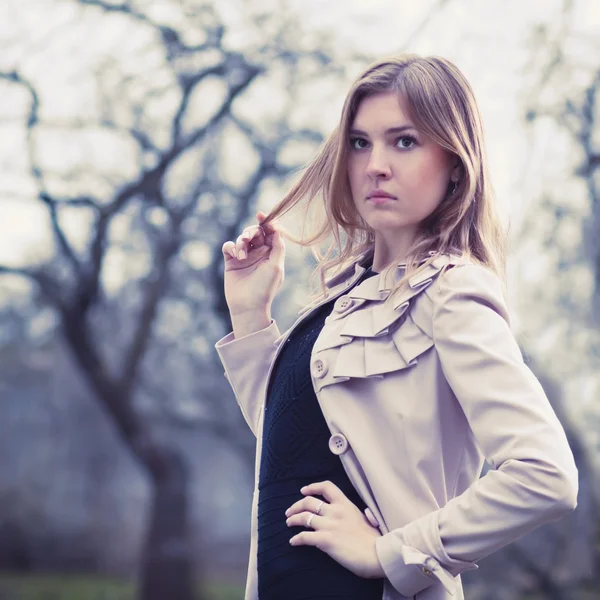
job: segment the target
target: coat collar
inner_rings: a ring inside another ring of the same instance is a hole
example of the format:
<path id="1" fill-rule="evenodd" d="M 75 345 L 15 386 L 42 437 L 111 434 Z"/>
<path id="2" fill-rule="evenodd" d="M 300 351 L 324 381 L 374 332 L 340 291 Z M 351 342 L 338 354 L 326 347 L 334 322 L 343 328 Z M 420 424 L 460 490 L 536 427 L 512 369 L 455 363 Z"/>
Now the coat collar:
<path id="1" fill-rule="evenodd" d="M 429 286 L 447 265 L 461 263 L 467 260 L 457 255 L 436 255 L 431 263 L 408 279 L 408 285 L 403 286 L 396 294 L 392 302 L 383 303 L 389 297 L 392 287 L 403 277 L 406 265 L 402 262 L 386 279 L 380 274 L 374 275 L 351 288 L 347 294 L 337 301 L 332 314 L 334 320 L 344 317 L 345 323 L 340 333 L 345 336 L 374 337 L 385 334 L 393 323 L 397 321 L 408 309 L 412 300 Z M 334 296 L 344 289 L 353 285 L 367 270 L 368 258 L 363 255 L 328 282 L 328 296 Z M 366 310 L 356 310 L 369 301 L 371 306 Z M 352 298 L 349 309 L 343 298 Z"/>
<path id="2" fill-rule="evenodd" d="M 411 300 L 429 286 L 446 265 L 460 263 L 468 260 L 454 254 L 437 255 L 432 262 L 419 272 L 412 275 L 405 286 L 396 295 L 392 303 L 384 304 L 389 295 L 394 284 L 398 282 L 405 272 L 405 263 L 399 263 L 397 268 L 385 281 L 381 274 L 377 274 L 363 281 L 359 285 L 354 285 L 366 271 L 372 257 L 372 249 L 368 249 L 349 265 L 325 282 L 326 290 L 325 299 L 321 298 L 309 304 L 298 311 L 298 317 L 302 317 L 313 308 L 336 296 L 340 296 L 346 288 L 352 288 L 341 298 L 351 297 L 352 305 L 349 310 L 334 305 L 332 318 L 336 319 L 344 315 L 348 316 L 346 331 L 351 335 L 360 335 L 368 337 L 380 335 L 408 309 Z M 369 300 L 373 306 L 366 314 L 362 311 L 355 311 Z M 348 314 L 358 312 L 355 316 Z"/>
<path id="3" fill-rule="evenodd" d="M 406 263 L 399 263 L 396 270 L 391 273 L 385 279 L 380 273 L 372 276 L 350 290 L 348 297 L 366 300 L 385 300 L 393 287 L 404 275 Z M 333 295 L 337 289 L 352 286 L 365 272 L 372 256 L 372 251 L 368 250 L 360 256 L 352 263 L 325 283 L 329 297 Z M 430 264 L 419 272 L 412 275 L 408 281 L 408 291 L 413 290 L 420 291 L 422 285 L 426 287 L 445 266 L 451 263 L 463 262 L 459 255 L 437 255 Z M 428 256 L 435 256 L 437 252 L 430 252 Z M 421 264 L 428 260 L 424 259 Z"/>

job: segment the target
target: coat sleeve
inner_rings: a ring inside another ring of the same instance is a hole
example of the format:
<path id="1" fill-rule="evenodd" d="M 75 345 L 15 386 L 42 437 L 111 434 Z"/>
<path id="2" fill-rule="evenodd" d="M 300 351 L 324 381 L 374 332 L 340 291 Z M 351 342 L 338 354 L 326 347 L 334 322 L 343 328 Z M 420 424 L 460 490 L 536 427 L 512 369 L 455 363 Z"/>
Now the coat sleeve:
<path id="1" fill-rule="evenodd" d="M 478 568 L 476 562 L 544 524 L 562 518 L 577 506 L 578 472 L 565 432 L 539 382 L 525 364 L 517 343 L 511 331 L 500 279 L 486 268 L 473 264 L 463 264 L 450 269 L 439 278 L 433 304 L 433 336 L 442 370 L 464 412 L 474 436 L 491 468 L 460 495 L 451 499 L 443 507 L 386 534 L 377 540 L 377 552 L 387 577 L 402 594 L 411 596 L 439 581 L 452 593 L 456 585 L 454 577 L 464 571 Z"/>
<path id="2" fill-rule="evenodd" d="M 231 386 L 238 404 L 249 427 L 256 437 L 258 429 L 259 416 L 266 391 L 267 376 L 282 337 L 275 320 L 271 318 L 271 323 L 263 329 L 236 339 L 232 331 L 215 343 L 215 347 L 225 370 L 224 374 Z"/>

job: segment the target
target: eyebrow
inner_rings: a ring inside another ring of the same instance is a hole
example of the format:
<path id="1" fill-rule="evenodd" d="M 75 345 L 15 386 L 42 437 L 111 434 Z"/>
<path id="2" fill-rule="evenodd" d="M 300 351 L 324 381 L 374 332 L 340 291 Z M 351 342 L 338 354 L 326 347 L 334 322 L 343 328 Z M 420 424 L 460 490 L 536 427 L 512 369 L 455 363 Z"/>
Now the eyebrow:
<path id="1" fill-rule="evenodd" d="M 405 124 L 405 125 L 389 128 L 384 132 L 387 134 L 395 133 L 399 133 L 411 129 L 416 129 L 416 127 L 410 124 Z M 358 129 L 353 128 L 348 132 L 351 134 L 369 136 L 365 131 Z"/>

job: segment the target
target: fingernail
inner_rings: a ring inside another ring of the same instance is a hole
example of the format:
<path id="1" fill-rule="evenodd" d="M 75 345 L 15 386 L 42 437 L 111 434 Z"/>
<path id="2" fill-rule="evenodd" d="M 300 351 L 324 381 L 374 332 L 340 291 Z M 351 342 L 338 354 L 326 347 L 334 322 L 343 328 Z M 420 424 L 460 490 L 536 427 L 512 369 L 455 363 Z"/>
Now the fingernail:
<path id="1" fill-rule="evenodd" d="M 239 251 L 238 256 L 239 259 L 245 259 L 246 257 L 246 253 L 243 249 Z"/>

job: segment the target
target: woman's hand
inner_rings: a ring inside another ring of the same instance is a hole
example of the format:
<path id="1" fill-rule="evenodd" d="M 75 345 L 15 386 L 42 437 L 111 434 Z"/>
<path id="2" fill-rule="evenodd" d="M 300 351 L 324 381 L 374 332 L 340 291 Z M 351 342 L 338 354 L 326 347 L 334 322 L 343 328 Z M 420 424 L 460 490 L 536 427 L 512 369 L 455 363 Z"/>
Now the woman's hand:
<path id="1" fill-rule="evenodd" d="M 225 262 L 224 267 L 224 287 L 226 302 L 232 315 L 270 309 L 273 300 L 284 281 L 285 244 L 281 232 L 281 228 L 272 224 L 262 226 L 261 222 L 267 217 L 263 212 L 257 211 L 257 224 L 246 227 L 235 241 L 230 240 L 225 242 L 222 247 Z"/>
<path id="2" fill-rule="evenodd" d="M 306 497 L 293 504 L 286 512 L 288 526 L 306 527 L 309 521 L 311 531 L 302 532 L 290 538 L 290 544 L 314 546 L 325 552 L 340 564 L 358 576 L 365 578 L 386 577 L 375 550 L 375 540 L 382 535 L 379 530 L 371 525 L 367 518 L 336 485 L 329 481 L 309 484 L 300 491 Z M 317 494 L 325 498 L 325 502 L 311 495 Z"/>

